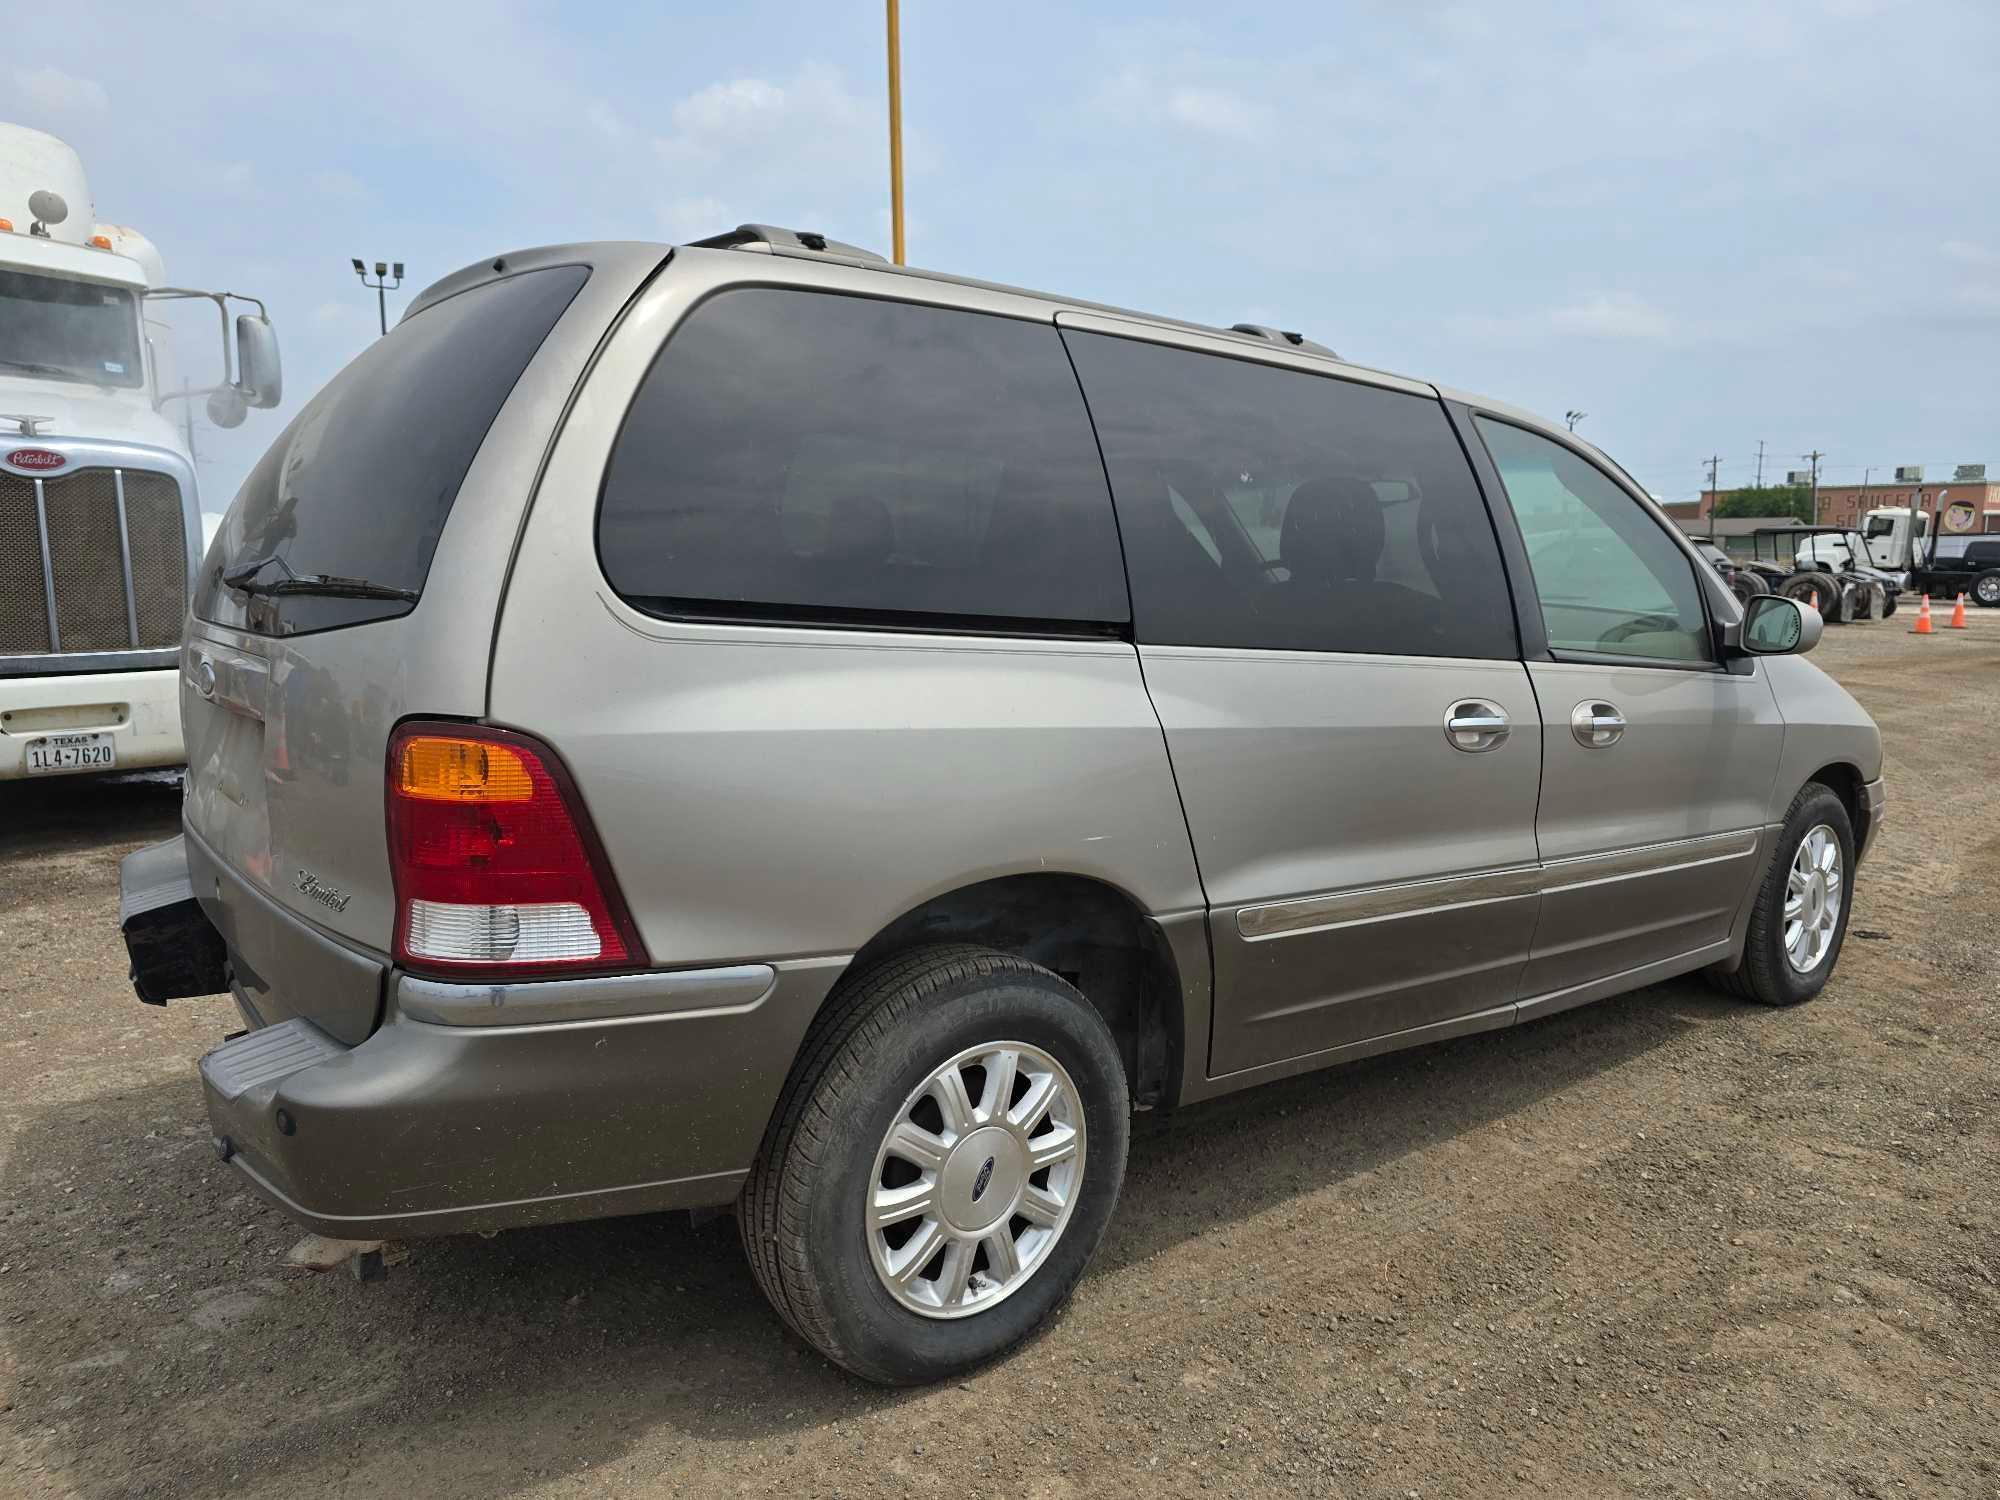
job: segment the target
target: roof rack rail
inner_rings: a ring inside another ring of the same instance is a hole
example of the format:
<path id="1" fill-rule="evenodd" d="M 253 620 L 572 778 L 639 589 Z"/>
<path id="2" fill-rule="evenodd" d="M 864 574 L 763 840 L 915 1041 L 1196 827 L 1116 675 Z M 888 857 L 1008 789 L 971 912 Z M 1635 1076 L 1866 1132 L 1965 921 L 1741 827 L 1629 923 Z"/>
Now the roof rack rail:
<path id="1" fill-rule="evenodd" d="M 690 243 L 693 247 L 722 249 L 761 247 L 770 253 L 801 255 L 807 257 L 823 255 L 887 264 L 883 256 L 857 246 L 833 240 L 816 231 L 795 230 L 773 225 L 751 223 L 740 225 L 734 230 Z"/>
<path id="2" fill-rule="evenodd" d="M 1231 331 L 1265 339 L 1270 342 L 1338 359 L 1339 355 L 1329 347 L 1306 338 L 1298 332 L 1286 331 L 1267 325 L 1244 322 L 1231 325 Z"/>

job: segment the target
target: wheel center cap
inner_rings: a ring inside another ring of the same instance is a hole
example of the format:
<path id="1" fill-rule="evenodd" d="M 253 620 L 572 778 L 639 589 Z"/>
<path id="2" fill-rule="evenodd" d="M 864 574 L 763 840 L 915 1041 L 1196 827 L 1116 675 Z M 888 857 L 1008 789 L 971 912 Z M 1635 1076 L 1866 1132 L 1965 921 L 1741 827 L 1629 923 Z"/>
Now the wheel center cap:
<path id="1" fill-rule="evenodd" d="M 1827 893 L 1824 875 L 1816 873 L 1811 879 L 1808 889 L 1808 909 L 1811 920 L 1817 922 L 1823 914 L 1827 903 Z"/>
<path id="2" fill-rule="evenodd" d="M 982 1231 L 1011 1213 L 1026 1180 L 1026 1156 L 1016 1136 L 1004 1127 L 990 1126 L 973 1130 L 954 1144 L 940 1173 L 938 1202 L 941 1216 L 952 1226 L 962 1231 Z"/>

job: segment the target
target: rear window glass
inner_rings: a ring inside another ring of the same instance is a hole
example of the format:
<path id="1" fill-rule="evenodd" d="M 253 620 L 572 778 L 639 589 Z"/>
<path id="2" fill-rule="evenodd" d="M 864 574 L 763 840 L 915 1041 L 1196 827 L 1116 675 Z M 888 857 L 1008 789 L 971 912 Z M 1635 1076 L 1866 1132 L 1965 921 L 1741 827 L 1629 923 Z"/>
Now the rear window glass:
<path id="1" fill-rule="evenodd" d="M 690 314 L 671 338 L 635 397 L 607 468 L 597 533 L 601 563 L 614 589 L 641 608 L 673 615 L 932 627 L 1082 630 L 1123 623 L 1129 614 L 1111 499 L 1077 383 L 1053 326 L 905 303 L 773 288 L 748 288 L 719 293 Z"/>
<path id="2" fill-rule="evenodd" d="M 292 634 L 392 617 L 414 607 L 406 600 L 329 597 L 299 592 L 251 597 L 222 584 L 222 575 L 268 558 L 279 559 L 257 574 L 259 581 L 314 574 L 420 593 L 461 482 L 498 412 L 535 353 L 590 274 L 582 265 L 522 272 L 457 294 L 407 319 L 346 366 L 296 417 L 247 478 L 203 564 L 194 607 L 202 619 L 271 634 Z"/>

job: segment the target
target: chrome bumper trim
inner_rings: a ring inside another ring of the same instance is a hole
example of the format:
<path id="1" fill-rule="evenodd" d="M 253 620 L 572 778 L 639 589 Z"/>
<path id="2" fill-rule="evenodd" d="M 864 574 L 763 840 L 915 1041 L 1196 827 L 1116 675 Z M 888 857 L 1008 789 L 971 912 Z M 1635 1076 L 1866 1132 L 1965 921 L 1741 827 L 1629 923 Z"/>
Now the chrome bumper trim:
<path id="1" fill-rule="evenodd" d="M 407 1019 L 431 1024 L 461 1026 L 503 1026 L 588 1021 L 644 1016 L 742 1012 L 757 1007 L 770 993 L 776 980 L 776 969 L 763 963 L 712 968 L 487 984 L 449 982 L 403 974 L 396 981 L 396 1005 Z"/>

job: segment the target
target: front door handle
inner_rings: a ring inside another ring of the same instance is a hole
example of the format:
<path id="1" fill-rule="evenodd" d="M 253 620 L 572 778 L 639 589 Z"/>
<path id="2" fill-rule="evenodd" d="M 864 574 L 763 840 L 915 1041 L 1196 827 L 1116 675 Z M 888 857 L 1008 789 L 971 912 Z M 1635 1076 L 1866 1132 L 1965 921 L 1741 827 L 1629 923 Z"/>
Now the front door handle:
<path id="1" fill-rule="evenodd" d="M 1583 748 L 1606 748 L 1618 742 L 1626 729 L 1626 721 L 1613 704 L 1600 701 L 1587 701 L 1576 705 L 1571 714 L 1570 721 L 1573 736 Z"/>
<path id="2" fill-rule="evenodd" d="M 1476 753 L 1494 749 L 1506 740 L 1511 728 L 1509 717 L 1501 706 L 1486 700 L 1460 700 L 1447 709 L 1444 725 L 1447 741 L 1456 749 L 1470 753 Z"/>

